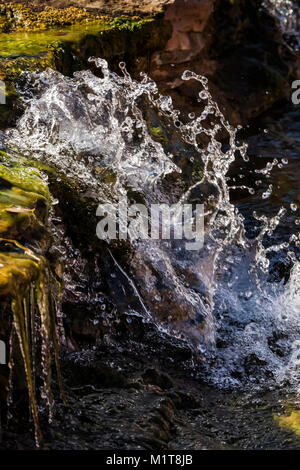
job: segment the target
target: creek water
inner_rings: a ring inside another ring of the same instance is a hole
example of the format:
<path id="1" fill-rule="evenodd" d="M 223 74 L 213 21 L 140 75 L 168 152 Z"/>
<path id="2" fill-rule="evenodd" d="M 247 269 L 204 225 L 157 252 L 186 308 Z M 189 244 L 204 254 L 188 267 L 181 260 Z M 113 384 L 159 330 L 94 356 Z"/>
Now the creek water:
<path id="1" fill-rule="evenodd" d="M 221 387 L 279 385 L 284 382 L 297 391 L 299 380 L 297 373 L 299 339 L 299 204 L 297 190 L 299 179 L 297 144 L 297 108 L 279 110 L 280 118 L 262 125 L 257 134 L 239 138 L 237 134 L 243 130 L 231 128 L 210 95 L 206 78 L 186 71 L 182 79 L 199 81 L 204 86 L 199 95 L 199 116 L 181 117 L 174 107 L 170 98 L 159 95 L 155 83 L 145 75 L 140 82 L 133 81 L 122 64 L 123 75 L 119 76 L 109 71 L 107 63 L 99 58 L 94 60 L 104 76 L 98 78 L 89 71 L 79 72 L 71 79 L 51 70 L 37 74 L 28 75 L 23 91 L 26 109 L 16 128 L 6 132 L 6 144 L 10 150 L 54 166 L 80 187 L 88 187 L 94 201 L 113 205 L 128 189 L 147 203 L 171 203 L 194 202 L 205 203 L 205 241 L 202 250 L 188 252 L 181 240 L 132 240 L 131 274 L 141 305 L 140 314 L 152 317 L 160 327 L 172 334 L 184 336 L 207 357 L 206 379 Z M 98 177 L 99 168 L 113 171 L 116 182 L 104 182 Z M 184 173 L 190 167 L 194 173 L 196 166 L 202 168 L 192 185 Z M 159 122 L 160 140 L 153 136 L 151 122 Z M 246 371 L 249 357 L 260 365 Z M 173 301 L 174 309 L 169 304 L 166 316 L 164 303 Z M 168 175 L 177 175 L 173 182 L 168 182 Z M 164 284 L 160 293 L 157 287 L 158 280 Z M 178 153 L 184 162 L 178 164 Z"/>
<path id="2" fill-rule="evenodd" d="M 295 105 L 279 106 L 245 128 L 233 128 L 223 115 L 210 93 L 207 79 L 187 70 L 181 78 L 188 83 L 196 79 L 203 88 L 198 97 L 200 113 L 181 116 L 169 97 L 160 95 L 155 83 L 143 73 L 140 81 L 133 80 L 121 62 L 119 75 L 110 71 L 104 59 L 91 59 L 98 71 L 94 74 L 90 70 L 78 72 L 71 79 L 51 70 L 39 73 L 25 73 L 19 90 L 23 97 L 25 110 L 15 128 L 6 130 L 2 142 L 10 152 L 49 165 L 76 187 L 79 194 L 88 192 L 95 215 L 98 203 L 108 204 L 112 209 L 121 196 L 130 194 L 131 202 L 147 204 L 204 203 L 205 217 L 204 247 L 197 251 L 186 251 L 185 240 L 128 240 L 122 248 L 131 254 L 123 265 L 119 245 L 107 239 L 112 277 L 111 300 L 127 317 L 137 316 L 155 324 L 159 330 L 188 344 L 201 358 L 201 364 L 194 364 L 193 375 L 218 389 L 256 393 L 273 390 L 283 390 L 285 395 L 296 397 L 299 392 L 300 326 L 299 256 L 300 252 L 299 146 L 300 140 L 299 120 L 300 108 Z M 297 21 L 291 23 L 290 2 L 270 2 L 288 34 L 296 35 Z M 66 265 L 72 263 L 72 270 L 80 267 L 74 260 L 65 258 Z M 77 290 L 70 279 L 65 288 Z M 86 233 L 87 239 L 96 233 Z"/>

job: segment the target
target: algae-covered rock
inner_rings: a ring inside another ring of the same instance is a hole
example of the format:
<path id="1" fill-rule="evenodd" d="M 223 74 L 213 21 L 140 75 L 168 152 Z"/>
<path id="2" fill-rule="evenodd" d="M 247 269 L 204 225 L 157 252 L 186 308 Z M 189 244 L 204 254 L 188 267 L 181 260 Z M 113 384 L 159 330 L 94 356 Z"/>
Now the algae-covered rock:
<path id="1" fill-rule="evenodd" d="M 46 224 L 50 200 L 50 195 L 47 185 L 37 170 L 29 167 L 23 167 L 15 163 L 8 167 L 9 161 L 5 153 L 0 152 L 1 161 L 0 166 L 0 237 L 3 238 L 15 239 L 19 241 L 30 240 L 33 234 L 37 234 L 40 243 L 46 234 L 46 230 L 43 224 Z"/>
<path id="2" fill-rule="evenodd" d="M 2 128 L 12 124 L 22 111 L 22 107 L 16 86 L 16 82 L 24 70 L 37 71 L 43 70 L 49 67 L 69 76 L 74 72 L 89 67 L 88 60 L 91 55 L 108 59 L 113 70 L 117 68 L 120 61 L 125 61 L 133 74 L 147 69 L 150 57 L 154 51 L 162 49 L 171 35 L 171 25 L 158 15 L 142 18 L 134 16 L 122 16 L 114 18 L 105 16 L 98 16 L 73 8 L 58 10 L 54 8 L 47 8 L 40 13 L 29 9 L 23 5 L 6 3 L 0 6 L 0 80 L 5 83 L 6 91 L 6 104 L 0 104 L 0 124 Z"/>
<path id="3" fill-rule="evenodd" d="M 290 85 L 292 81 L 298 78 L 300 69 L 299 53 L 286 43 L 280 22 L 272 14 L 265 1 L 259 0 L 236 0 L 232 1 L 216 0 L 192 0 L 188 8 L 185 0 L 177 0 L 167 5 L 164 18 L 172 24 L 173 30 L 172 35 L 163 50 L 154 53 L 149 67 L 151 76 L 158 84 L 163 93 L 171 95 L 178 108 L 187 112 L 199 113 L 199 106 L 195 97 L 199 91 L 196 85 L 187 84 L 180 77 L 185 70 L 191 70 L 208 78 L 213 95 L 228 120 L 234 125 L 243 124 L 267 110 L 279 99 L 290 99 L 291 92 Z"/>
<path id="4" fill-rule="evenodd" d="M 46 30 L 52 28 L 69 26 L 78 23 L 87 23 L 96 21 L 96 17 L 85 11 L 77 8 L 71 7 L 63 10 L 45 6 L 44 10 L 40 12 L 37 12 L 19 3 L 12 2 L 0 5 L 0 32 L 6 32 L 24 30 L 28 31 L 35 30 Z"/>
<path id="5" fill-rule="evenodd" d="M 286 412 L 285 414 L 280 416 L 276 415 L 275 416 L 275 420 L 279 425 L 280 427 L 284 429 L 291 430 L 298 436 L 300 436 L 300 413 L 299 406 L 298 404 L 298 408 L 290 406 L 286 406 Z"/>
<path id="6" fill-rule="evenodd" d="M 71 4 L 75 7 L 84 9 L 84 10 L 94 14 L 103 14 L 115 17 L 123 14 L 134 15 L 148 16 L 158 12 L 164 9 L 166 5 L 171 4 L 176 0 L 139 0 L 138 2 L 134 0 L 124 0 L 121 2 L 118 0 L 72 0 Z M 62 9 L 66 9 L 70 7 L 70 0 L 17 0 L 17 3 L 26 5 L 35 11 L 40 11 L 49 6 Z M 2 3 L 11 3 L 11 0 L 2 0 Z"/>
<path id="7" fill-rule="evenodd" d="M 41 173 L 20 158 L 12 158 L 4 152 L 0 152 L 0 304 L 1 308 L 0 321 L 0 334 L 6 345 L 10 344 L 9 359 L 11 366 L 11 378 L 15 360 L 14 335 L 18 338 L 18 348 L 22 357 L 29 397 L 29 401 L 35 428 L 35 436 L 37 445 L 41 445 L 42 437 L 40 430 L 35 386 L 36 362 L 43 364 L 44 391 L 50 418 L 52 411 L 51 376 L 51 360 L 52 350 L 56 360 L 59 382 L 60 378 L 56 333 L 54 304 L 58 299 L 58 287 L 54 270 L 47 258 L 47 253 L 52 241 L 49 224 L 48 215 L 51 203 L 47 182 Z M 40 357 L 36 357 L 38 344 L 40 344 Z M 17 360 L 16 368 L 21 367 Z M 13 378 L 9 384 L 14 385 Z M 5 379 L 0 382 L 5 383 Z"/>

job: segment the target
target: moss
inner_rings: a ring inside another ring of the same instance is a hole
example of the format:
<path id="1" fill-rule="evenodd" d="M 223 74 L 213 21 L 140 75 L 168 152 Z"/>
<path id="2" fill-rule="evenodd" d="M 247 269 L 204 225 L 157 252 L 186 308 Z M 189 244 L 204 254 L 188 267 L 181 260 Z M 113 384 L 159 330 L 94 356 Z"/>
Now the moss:
<path id="1" fill-rule="evenodd" d="M 154 21 L 154 17 L 150 17 L 145 19 L 141 19 L 140 17 L 135 17 L 121 16 L 116 18 L 110 23 L 110 27 L 116 29 L 120 30 L 137 31 L 141 30 L 145 25 L 150 23 Z"/>
<path id="2" fill-rule="evenodd" d="M 0 151 L 0 181 L 3 180 L 18 188 L 35 193 L 41 195 L 50 200 L 50 195 L 48 187 L 41 174 L 37 169 L 29 166 L 20 165 L 7 154 Z"/>
<path id="3" fill-rule="evenodd" d="M 161 142 L 167 142 L 167 139 L 161 127 L 151 127 L 150 130 L 150 132 L 153 137 Z"/>
<path id="4" fill-rule="evenodd" d="M 55 357 L 60 388 L 64 399 L 58 357 L 58 348 L 55 323 L 54 300 L 58 299 L 56 278 L 53 273 L 58 263 L 54 260 L 51 265 L 46 256 L 51 244 L 52 238 L 48 228 L 48 211 L 51 201 L 48 185 L 40 172 L 34 168 L 22 157 L 13 157 L 4 152 L 0 152 L 0 308 L 10 303 L 13 326 L 17 334 L 25 372 L 31 410 L 34 422 L 36 444 L 41 446 L 42 436 L 39 425 L 38 409 L 35 391 L 35 372 L 32 364 L 36 362 L 35 352 L 29 347 L 35 340 L 37 334 L 41 335 L 40 340 L 42 344 L 43 358 L 38 358 L 39 362 L 43 361 L 43 366 L 45 373 L 44 388 L 48 398 L 48 403 L 51 403 L 51 354 Z M 36 315 L 39 311 L 39 318 L 40 330 L 37 330 Z M 10 320 L 4 332 L 9 336 Z M 49 417 L 52 411 L 49 405 Z"/>
<path id="5" fill-rule="evenodd" d="M 300 410 L 298 409 L 294 409 L 291 407 L 287 407 L 287 413 L 289 414 L 282 416 L 275 416 L 275 420 L 278 422 L 279 426 L 283 428 L 288 430 L 292 430 L 296 435 L 300 436 Z"/>
<path id="6" fill-rule="evenodd" d="M 145 24 L 163 17 L 163 12 L 158 12 L 153 16 L 143 19 L 136 16 L 131 17 L 123 15 L 116 18 L 111 18 L 107 16 L 96 16 L 84 10 L 73 7 L 65 9 L 58 9 L 51 7 L 46 7 L 43 11 L 39 12 L 34 11 L 24 5 L 12 2 L 0 6 L 0 32 L 7 33 L 13 31 L 42 31 L 65 28 L 74 25 L 83 25 L 85 26 L 93 24 L 99 27 L 133 31 L 142 29 Z"/>
<path id="7" fill-rule="evenodd" d="M 39 12 L 34 11 L 24 5 L 12 2 L 0 6 L 0 31 L 5 32 L 25 30 L 27 31 L 46 30 L 57 27 L 64 27 L 72 25 L 76 23 L 90 23 L 100 19 L 105 21 L 105 17 L 96 17 L 85 11 L 77 8 L 72 7 L 65 9 L 58 9 L 50 7 L 46 7 L 43 11 Z"/>

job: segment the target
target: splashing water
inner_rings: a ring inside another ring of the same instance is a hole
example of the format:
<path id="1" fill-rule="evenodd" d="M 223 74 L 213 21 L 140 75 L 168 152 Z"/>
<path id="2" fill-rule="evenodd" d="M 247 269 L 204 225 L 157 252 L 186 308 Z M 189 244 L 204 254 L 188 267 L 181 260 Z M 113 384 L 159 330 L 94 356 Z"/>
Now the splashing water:
<path id="1" fill-rule="evenodd" d="M 300 42 L 300 32 L 299 28 L 300 24 L 299 12 L 299 8 L 295 1 L 289 0 L 266 0 L 263 2 L 263 6 L 279 21 L 282 32 L 288 41 L 292 45 L 295 50 L 299 50 Z"/>
<path id="2" fill-rule="evenodd" d="M 102 73 L 102 77 L 97 77 L 90 71 L 77 72 L 72 79 L 51 70 L 36 74 L 26 74 L 22 88 L 26 109 L 16 128 L 6 131 L 6 144 L 11 150 L 54 166 L 82 188 L 89 188 L 95 202 L 115 201 L 130 188 L 148 203 L 155 202 L 173 204 L 196 202 L 205 204 L 205 241 L 203 249 L 198 252 L 189 252 L 184 249 L 184 242 L 176 240 L 147 240 L 131 242 L 132 254 L 130 269 L 133 289 L 142 304 L 141 314 L 150 313 L 161 328 L 179 337 L 185 337 L 204 354 L 205 362 L 200 373 L 213 384 L 224 388 L 276 386 L 283 383 L 295 390 L 298 385 L 297 366 L 300 328 L 299 313 L 299 264 L 296 256 L 299 240 L 296 223 L 288 241 L 283 243 L 276 234 L 287 218 L 296 217 L 292 209 L 279 209 L 271 218 L 263 205 L 250 215 L 257 234 L 252 238 L 246 236 L 246 218 L 231 201 L 232 190 L 240 189 L 251 195 L 256 193 L 254 187 L 229 185 L 228 174 L 233 164 L 247 164 L 247 145 L 237 143 L 237 129 L 231 127 L 210 94 L 206 78 L 189 71 L 184 72 L 182 79 L 186 81 L 195 80 L 203 87 L 199 95 L 199 116 L 182 117 L 173 106 L 171 98 L 160 95 L 154 82 L 145 74 L 139 82 L 132 79 L 124 65 L 120 65 L 123 77 L 111 72 L 103 59 L 91 59 Z M 287 266 L 292 267 L 288 282 L 284 284 L 280 276 L 273 283 L 271 273 L 279 257 Z M 279 166 L 279 161 L 274 161 L 257 173 L 257 178 L 268 177 L 274 166 Z M 274 189 L 269 183 L 260 200 L 268 200 Z M 103 181 L 102 174 L 108 170 L 113 172 L 115 181 Z M 158 125 L 160 131 L 157 137 L 151 129 Z M 128 278 L 126 272 L 120 267 L 119 272 Z"/>

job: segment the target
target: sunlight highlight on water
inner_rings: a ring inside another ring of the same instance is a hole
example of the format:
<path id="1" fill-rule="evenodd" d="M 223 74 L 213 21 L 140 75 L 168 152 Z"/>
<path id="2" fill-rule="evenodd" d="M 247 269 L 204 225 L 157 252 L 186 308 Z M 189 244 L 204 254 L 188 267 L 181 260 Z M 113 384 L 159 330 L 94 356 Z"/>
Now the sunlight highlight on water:
<path id="1" fill-rule="evenodd" d="M 198 96 L 199 115 L 182 116 L 173 106 L 171 98 L 159 94 L 156 84 L 145 74 L 138 82 L 128 74 L 124 64 L 120 64 L 122 77 L 110 71 L 106 62 L 101 59 L 91 59 L 103 76 L 99 77 L 89 71 L 77 72 L 72 79 L 51 70 L 35 74 L 25 74 L 22 93 L 27 107 L 16 128 L 6 131 L 6 144 L 11 150 L 52 165 L 81 187 L 88 188 L 95 202 L 114 202 L 130 188 L 141 196 L 146 203 L 161 202 L 183 204 L 191 201 L 205 204 L 205 246 L 200 252 L 188 253 L 180 241 L 144 241 L 132 243 L 133 259 L 131 270 L 132 281 L 145 312 L 150 313 L 161 328 L 178 337 L 182 335 L 205 355 L 204 372 L 198 371 L 211 383 L 224 388 L 276 386 L 283 384 L 290 389 L 298 388 L 299 376 L 297 372 L 300 328 L 299 265 L 295 253 L 300 244 L 297 223 L 288 243 L 280 241 L 273 235 L 288 217 L 295 217 L 293 205 L 289 210 L 282 208 L 272 217 L 258 206 L 251 216 L 257 228 L 255 237 L 246 237 L 245 218 L 231 201 L 231 194 L 238 186 L 229 186 L 228 174 L 233 162 L 248 162 L 247 146 L 237 141 L 237 130 L 230 125 L 211 96 L 206 78 L 187 70 L 182 77 L 184 81 L 196 80 L 203 87 Z M 283 275 L 272 281 L 271 269 L 279 258 L 286 264 L 286 284 Z M 257 173 L 257 182 L 262 176 L 268 176 L 279 162 L 274 160 Z M 184 176 L 186 167 L 196 169 L 198 177 L 192 182 Z M 261 196 L 267 200 L 275 189 L 269 184 Z M 104 181 L 101 175 L 108 170 L 114 174 L 114 181 Z M 257 189 L 243 185 L 238 188 L 255 195 Z M 164 287 L 156 293 L 157 278 Z M 165 313 L 163 295 L 169 312 Z M 168 178 L 175 175 L 171 187 Z"/>

